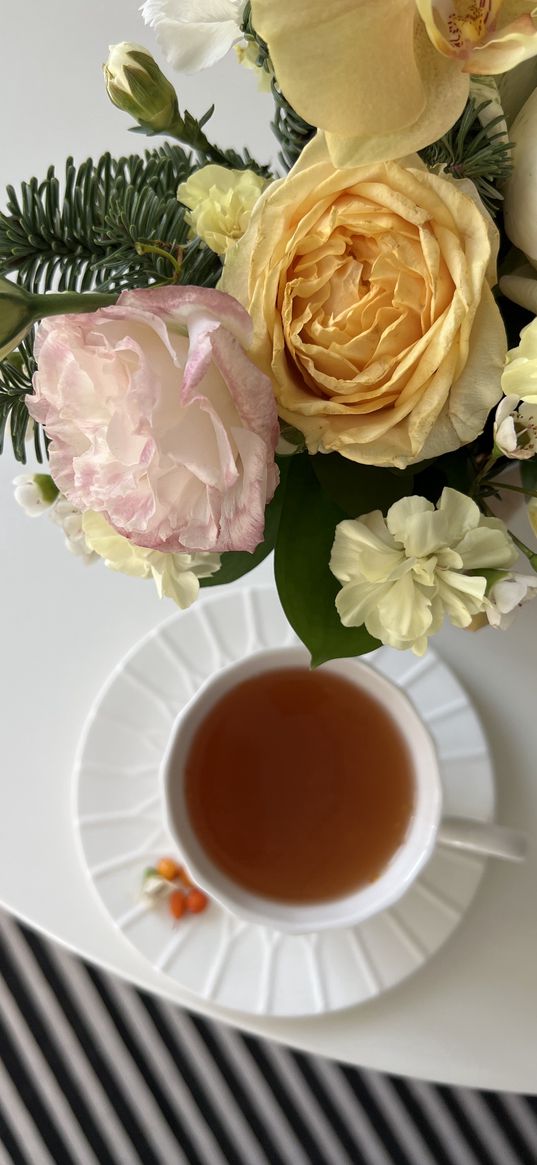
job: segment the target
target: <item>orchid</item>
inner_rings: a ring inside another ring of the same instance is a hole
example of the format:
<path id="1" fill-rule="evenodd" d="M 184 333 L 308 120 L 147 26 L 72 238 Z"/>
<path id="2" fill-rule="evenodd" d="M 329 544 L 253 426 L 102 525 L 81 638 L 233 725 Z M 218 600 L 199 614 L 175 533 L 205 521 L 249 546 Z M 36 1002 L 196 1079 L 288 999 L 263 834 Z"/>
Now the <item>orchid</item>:
<path id="1" fill-rule="evenodd" d="M 326 131 L 330 154 L 338 166 L 397 158 L 422 148 L 441 137 L 460 116 L 469 94 L 469 73 L 499 74 L 537 53 L 537 7 L 526 0 L 383 0 L 338 0 L 330 5 L 323 0 L 252 0 L 253 25 L 268 45 L 277 81 L 289 103 L 307 122 Z"/>
<path id="2" fill-rule="evenodd" d="M 519 346 L 508 351 L 506 364 L 501 379 L 502 388 L 506 396 L 515 397 L 528 404 L 537 405 L 537 320 L 534 319 L 521 330 Z"/>

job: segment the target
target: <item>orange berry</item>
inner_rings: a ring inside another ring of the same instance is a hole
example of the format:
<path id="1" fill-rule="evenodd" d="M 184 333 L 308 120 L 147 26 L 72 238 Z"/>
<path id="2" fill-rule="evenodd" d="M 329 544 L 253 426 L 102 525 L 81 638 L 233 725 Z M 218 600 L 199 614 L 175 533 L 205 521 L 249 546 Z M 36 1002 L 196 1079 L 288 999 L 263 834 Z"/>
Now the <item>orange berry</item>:
<path id="1" fill-rule="evenodd" d="M 160 859 L 156 866 L 156 873 L 166 880 L 172 881 L 181 875 L 182 871 L 182 866 L 181 868 L 173 858 L 165 857 Z"/>
<path id="2" fill-rule="evenodd" d="M 187 907 L 185 896 L 182 891 L 177 890 L 172 892 L 169 898 L 169 909 L 174 919 L 178 920 L 183 916 Z"/>
<path id="3" fill-rule="evenodd" d="M 195 888 L 195 883 L 194 883 L 185 867 L 181 867 L 178 877 L 184 887 L 188 888 Z"/>
<path id="4" fill-rule="evenodd" d="M 206 909 L 208 902 L 208 897 L 203 891 L 197 888 L 193 888 L 185 895 L 186 909 L 195 914 L 199 913 Z"/>

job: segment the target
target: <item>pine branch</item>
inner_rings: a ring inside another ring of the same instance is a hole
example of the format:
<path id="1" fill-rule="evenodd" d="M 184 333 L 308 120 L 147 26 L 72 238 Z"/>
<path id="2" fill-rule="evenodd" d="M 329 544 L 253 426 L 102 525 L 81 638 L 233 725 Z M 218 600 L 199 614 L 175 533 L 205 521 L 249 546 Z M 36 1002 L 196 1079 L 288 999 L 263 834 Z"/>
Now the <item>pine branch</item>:
<path id="1" fill-rule="evenodd" d="M 492 103 L 488 100 L 477 105 L 471 97 L 459 120 L 441 139 L 419 152 L 430 170 L 443 170 L 458 178 L 468 178 L 474 182 L 483 202 L 492 215 L 498 214 L 499 204 L 504 199 L 500 188 L 510 175 L 512 168 L 512 145 L 498 127 L 503 119 L 501 115 L 493 119 L 485 126 L 480 125 L 479 114 Z"/>
<path id="2" fill-rule="evenodd" d="M 22 185 L 20 196 L 9 186 L 7 211 L 0 215 L 0 273 L 16 272 L 21 283 L 32 291 L 46 291 L 52 289 L 86 291 L 93 287 L 107 286 L 113 289 L 142 286 L 171 277 L 170 265 L 160 256 L 138 250 L 139 242 L 159 241 L 164 249 L 176 250 L 187 243 L 188 229 L 184 222 L 184 208 L 177 203 L 176 188 L 195 168 L 192 157 L 179 147 L 167 144 L 144 155 L 115 159 L 106 154 L 96 162 L 89 159 L 77 168 L 70 158 L 67 162 L 63 188 L 52 166 L 42 182 L 34 178 Z M 206 278 L 217 280 L 220 268 L 216 256 L 213 269 L 206 272 Z"/>
<path id="3" fill-rule="evenodd" d="M 281 146 L 281 150 L 278 156 L 279 160 L 286 170 L 290 169 L 298 159 L 305 146 L 316 133 L 316 129 L 303 120 L 291 107 L 273 78 L 272 85 L 272 91 L 275 103 L 275 115 L 271 125 L 272 130 Z"/>
<path id="4" fill-rule="evenodd" d="M 112 159 L 108 153 L 96 162 L 89 159 L 77 168 L 69 158 L 63 188 L 52 166 L 41 183 L 35 178 L 22 185 L 19 196 L 9 187 L 7 212 L 0 214 L 0 273 L 16 273 L 17 281 L 35 293 L 52 289 L 76 291 L 131 289 L 169 281 L 215 287 L 221 272 L 221 260 L 198 239 L 190 240 L 184 207 L 177 202 L 177 187 L 195 168 L 194 160 L 179 147 L 167 145 L 139 156 Z M 0 453 L 6 433 L 10 431 L 15 457 L 25 463 L 29 417 L 24 397 L 32 390 L 32 375 L 36 368 L 31 338 L 0 364 Z M 35 454 L 41 462 L 46 446 L 37 425 L 34 430 Z"/>
<path id="5" fill-rule="evenodd" d="M 15 458 L 20 462 L 26 463 L 26 440 L 29 429 L 30 420 L 26 404 L 26 395 L 32 392 L 32 378 L 37 366 L 33 353 L 33 337 L 28 336 L 16 353 L 11 354 L 9 358 L 0 363 L 0 454 L 3 450 L 6 431 L 10 433 Z M 32 422 L 35 455 L 38 461 L 42 463 L 46 447 L 46 442 L 40 426 Z"/>

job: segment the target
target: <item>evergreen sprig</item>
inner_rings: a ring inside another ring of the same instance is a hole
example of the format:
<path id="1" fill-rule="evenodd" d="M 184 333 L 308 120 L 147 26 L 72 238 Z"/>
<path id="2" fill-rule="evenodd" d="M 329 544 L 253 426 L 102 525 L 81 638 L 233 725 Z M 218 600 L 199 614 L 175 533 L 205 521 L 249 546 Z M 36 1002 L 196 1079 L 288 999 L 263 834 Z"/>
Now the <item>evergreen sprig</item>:
<path id="1" fill-rule="evenodd" d="M 33 292 L 106 290 L 118 291 L 169 281 L 215 287 L 221 272 L 221 260 L 198 239 L 190 240 L 184 207 L 177 202 L 177 186 L 195 170 L 195 161 L 181 147 L 167 144 L 144 154 L 114 159 L 107 153 L 96 162 L 89 159 L 77 167 L 71 158 L 67 161 L 64 182 L 60 181 L 53 166 L 41 182 L 36 177 L 23 184 L 18 194 L 9 186 L 6 212 L 0 214 L 0 274 L 16 275 L 17 281 Z M 18 350 L 0 363 L 0 453 L 6 432 L 10 433 L 16 459 L 26 462 L 25 440 L 29 419 L 24 396 L 31 391 L 35 364 L 30 336 Z M 36 454 L 41 461 L 46 446 L 38 426 L 33 429 Z"/>
<path id="2" fill-rule="evenodd" d="M 441 139 L 419 152 L 429 169 L 443 169 L 457 178 L 467 178 L 473 181 L 485 206 L 495 216 L 503 197 L 500 188 L 510 175 L 512 168 L 512 145 L 499 127 L 503 120 L 502 114 L 494 118 L 484 127 L 480 121 L 480 113 L 492 103 L 488 100 L 478 104 L 470 97 L 460 119 Z"/>
<path id="3" fill-rule="evenodd" d="M 87 291 L 93 287 L 133 288 L 170 278 L 173 268 L 163 255 L 138 245 L 157 242 L 161 251 L 177 252 L 188 241 L 188 228 L 184 221 L 184 208 L 176 201 L 177 186 L 196 168 L 192 158 L 180 146 L 165 145 L 142 155 L 114 159 L 107 153 L 96 162 L 89 159 L 77 167 L 71 157 L 67 162 L 63 188 L 53 166 L 43 181 L 34 178 L 22 185 L 19 195 L 9 186 L 6 212 L 0 214 L 0 273 L 17 273 L 18 281 L 32 291 L 65 290 Z M 210 263 L 205 256 L 204 281 L 213 286 L 221 267 L 215 255 Z M 188 269 L 181 273 L 181 282 L 187 281 Z"/>
<path id="4" fill-rule="evenodd" d="M 22 463 L 26 463 L 26 442 L 30 420 L 25 399 L 27 394 L 32 392 L 32 378 L 37 366 L 33 353 L 33 339 L 30 335 L 23 341 L 18 350 L 0 364 L 0 454 L 3 450 L 6 431 L 10 433 L 15 458 Z M 39 425 L 33 424 L 34 449 L 37 460 L 41 462 L 46 451 L 43 433 Z"/>

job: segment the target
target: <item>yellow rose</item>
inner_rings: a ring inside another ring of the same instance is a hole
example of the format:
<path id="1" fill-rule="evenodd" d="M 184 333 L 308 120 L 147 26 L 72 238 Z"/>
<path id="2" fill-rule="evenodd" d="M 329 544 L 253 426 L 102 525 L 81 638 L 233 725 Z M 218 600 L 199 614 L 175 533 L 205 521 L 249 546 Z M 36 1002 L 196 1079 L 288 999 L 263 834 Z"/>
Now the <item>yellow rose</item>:
<path id="1" fill-rule="evenodd" d="M 201 238 L 211 250 L 222 255 L 243 235 L 247 227 L 252 209 L 261 193 L 267 185 L 267 181 L 251 170 L 235 170 L 214 164 L 210 164 L 196 171 L 178 187 L 177 200 L 189 208 L 185 218 L 192 229 L 192 234 Z"/>
<path id="2" fill-rule="evenodd" d="M 256 204 L 247 232 L 226 259 L 222 287 L 241 301 L 253 318 L 256 336 L 252 357 L 272 378 L 281 417 L 304 433 L 309 451 L 337 451 L 358 462 L 399 467 L 450 451 L 474 439 L 482 430 L 488 414 L 501 395 L 500 381 L 506 350 L 505 332 L 489 285 L 494 284 L 497 231 L 478 200 L 467 193 L 467 186 L 429 173 L 417 158 L 340 170 L 330 161 L 322 135 L 316 136 L 287 177 L 271 185 Z"/>

